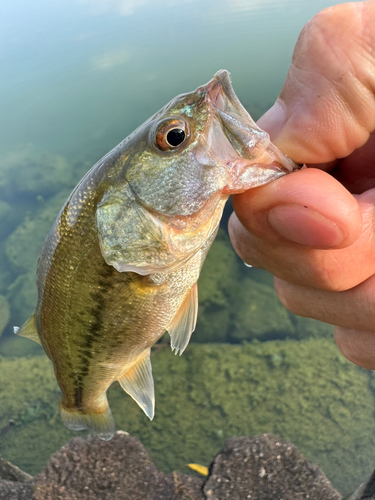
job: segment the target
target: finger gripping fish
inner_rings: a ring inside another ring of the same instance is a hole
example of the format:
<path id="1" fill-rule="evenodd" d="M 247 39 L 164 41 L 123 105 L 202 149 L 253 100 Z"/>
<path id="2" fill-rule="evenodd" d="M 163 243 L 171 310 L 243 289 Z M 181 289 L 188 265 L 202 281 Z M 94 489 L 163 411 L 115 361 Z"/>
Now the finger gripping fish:
<path id="1" fill-rule="evenodd" d="M 114 433 L 115 427 L 105 392 L 115 380 L 139 405 L 151 420 L 154 415 L 154 389 L 150 358 L 150 348 L 167 330 L 170 334 L 172 351 L 182 354 L 196 325 L 198 304 L 197 282 L 204 260 L 217 232 L 224 205 L 229 195 L 269 182 L 294 170 L 297 166 L 282 154 L 270 141 L 268 135 L 257 127 L 234 93 L 228 72 L 222 69 L 207 84 L 197 88 L 194 92 L 178 96 L 147 121 L 97 163 L 78 184 L 61 210 L 44 243 L 39 260 L 37 274 L 38 300 L 34 315 L 16 332 L 40 343 L 53 364 L 56 377 L 62 393 L 60 412 L 66 426 L 74 430 L 89 429 L 103 439 L 110 439 Z"/>

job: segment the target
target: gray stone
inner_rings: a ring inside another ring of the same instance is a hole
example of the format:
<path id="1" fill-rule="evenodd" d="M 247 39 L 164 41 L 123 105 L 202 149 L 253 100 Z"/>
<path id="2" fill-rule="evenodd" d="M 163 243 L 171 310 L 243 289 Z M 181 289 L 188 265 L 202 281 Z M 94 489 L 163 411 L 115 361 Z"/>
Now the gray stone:
<path id="1" fill-rule="evenodd" d="M 4 480 L 16 482 L 26 482 L 32 480 L 32 476 L 18 468 L 18 467 L 8 462 L 0 457 L 0 478 Z"/>
<path id="2" fill-rule="evenodd" d="M 146 450 L 137 438 L 131 436 L 119 430 L 111 441 L 105 442 L 95 438 L 75 437 L 51 457 L 44 469 L 30 482 L 15 482 L 0 480 L 0 500 L 171 500 L 303 500 L 341 500 L 341 496 L 331 485 L 321 470 L 316 466 L 309 462 L 299 453 L 294 445 L 269 434 L 256 437 L 238 437 L 229 439 L 211 464 L 208 477 L 187 475 L 177 472 L 166 474 L 159 471 L 151 460 Z M 372 499 L 372 496 L 361 497 L 352 500 Z"/>
<path id="3" fill-rule="evenodd" d="M 205 496 L 207 500 L 268 500 L 272 499 L 293 500 L 307 499 L 312 500 L 341 500 L 341 496 L 332 486 L 322 471 L 315 465 L 309 462 L 299 453 L 294 445 L 273 435 L 265 434 L 257 437 L 236 437 L 229 439 L 216 457 L 210 468 L 210 475 L 204 487 Z"/>
<path id="4" fill-rule="evenodd" d="M 16 482 L 10 481 L 0 480 L 0 500 L 33 500 L 32 494 L 33 490 L 33 486 L 31 482 L 25 483 Z"/>
<path id="5" fill-rule="evenodd" d="M 80 437 L 74 438 L 51 457 L 43 471 L 35 477 L 35 490 L 32 499 L 37 500 L 114 500 L 204 500 L 203 495 L 199 494 L 202 482 L 200 478 L 189 477 L 179 473 L 165 474 L 159 471 L 151 460 L 146 450 L 138 439 L 120 431 L 114 437 L 111 441 L 105 442 L 95 438 L 84 439 Z"/>
<path id="6" fill-rule="evenodd" d="M 375 469 L 374 471 L 366 482 L 360 485 L 359 487 L 350 498 L 350 500 L 375 500 Z"/>

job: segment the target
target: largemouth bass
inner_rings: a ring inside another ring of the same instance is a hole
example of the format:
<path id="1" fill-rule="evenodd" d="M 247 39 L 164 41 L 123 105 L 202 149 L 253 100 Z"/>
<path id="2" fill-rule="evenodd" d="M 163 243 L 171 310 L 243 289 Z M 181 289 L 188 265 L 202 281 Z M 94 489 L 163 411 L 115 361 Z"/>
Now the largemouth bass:
<path id="1" fill-rule="evenodd" d="M 271 143 L 268 135 L 257 127 L 234 93 L 228 72 L 222 69 L 205 85 L 175 98 L 99 161 L 78 184 L 61 210 L 44 243 L 39 260 L 37 272 L 38 300 L 34 315 L 16 332 L 40 343 L 52 362 L 61 391 L 60 412 L 66 427 L 75 430 L 89 429 L 103 439 L 111 439 L 115 428 L 105 392 L 115 380 L 138 404 L 151 420 L 154 415 L 154 390 L 149 349 L 167 330 L 170 334 L 172 351 L 182 354 L 197 323 L 197 282 L 204 260 L 217 232 L 224 205 L 228 196 L 269 182 L 294 170 L 296 166 Z"/>

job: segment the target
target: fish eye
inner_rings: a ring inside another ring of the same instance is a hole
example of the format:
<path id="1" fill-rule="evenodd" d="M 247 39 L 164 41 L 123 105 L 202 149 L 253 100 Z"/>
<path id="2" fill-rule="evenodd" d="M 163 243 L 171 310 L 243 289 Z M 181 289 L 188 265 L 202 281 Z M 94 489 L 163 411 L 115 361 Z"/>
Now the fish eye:
<path id="1" fill-rule="evenodd" d="M 187 124 L 184 120 L 180 119 L 168 119 L 161 122 L 158 127 L 156 133 L 156 143 L 157 147 L 163 151 L 172 150 L 177 148 L 187 140 L 190 134 L 189 128 Z"/>
<path id="2" fill-rule="evenodd" d="M 172 147 L 176 147 L 182 143 L 185 139 L 186 134 L 184 130 L 180 128 L 174 128 L 169 131 L 167 135 L 167 141 Z"/>

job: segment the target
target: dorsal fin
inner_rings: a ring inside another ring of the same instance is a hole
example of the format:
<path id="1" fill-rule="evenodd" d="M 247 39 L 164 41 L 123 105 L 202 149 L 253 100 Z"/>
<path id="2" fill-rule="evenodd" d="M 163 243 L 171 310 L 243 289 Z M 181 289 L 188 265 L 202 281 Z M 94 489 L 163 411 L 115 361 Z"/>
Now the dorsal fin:
<path id="1" fill-rule="evenodd" d="M 128 370 L 125 373 L 118 381 L 125 392 L 127 392 L 137 403 L 148 417 L 151 421 L 154 416 L 155 401 L 154 392 L 154 384 L 152 374 L 152 368 L 150 358 L 150 349 L 147 349 L 142 357 Z"/>
<path id="2" fill-rule="evenodd" d="M 167 329 L 171 338 L 171 347 L 175 354 L 182 354 L 189 342 L 191 335 L 195 328 L 197 319 L 198 307 L 198 292 L 197 283 L 195 283 L 182 304 L 178 312 Z"/>
<path id="3" fill-rule="evenodd" d="M 21 326 L 21 328 L 15 326 L 13 329 L 14 333 L 22 337 L 24 337 L 36 342 L 41 346 L 41 342 L 36 328 L 35 320 L 35 316 L 33 313 L 28 320 Z"/>

